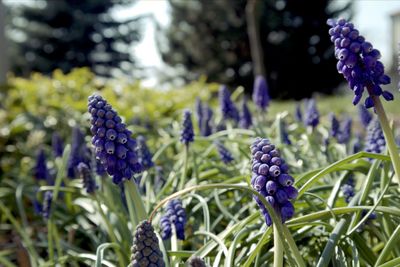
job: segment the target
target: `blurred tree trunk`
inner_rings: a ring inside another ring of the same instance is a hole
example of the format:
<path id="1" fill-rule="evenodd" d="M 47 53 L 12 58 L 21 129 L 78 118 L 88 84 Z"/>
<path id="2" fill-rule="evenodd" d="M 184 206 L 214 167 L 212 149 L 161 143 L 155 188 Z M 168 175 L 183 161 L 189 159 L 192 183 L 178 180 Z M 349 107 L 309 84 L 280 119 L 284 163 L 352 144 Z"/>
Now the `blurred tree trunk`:
<path id="1" fill-rule="evenodd" d="M 257 0 L 247 0 L 246 11 L 247 29 L 250 46 L 251 57 L 253 64 L 253 70 L 254 76 L 258 75 L 262 75 L 265 77 L 266 73 L 265 72 L 263 49 L 261 45 L 260 36 L 259 25 L 260 27 L 259 18 L 259 9 L 257 9 L 258 3 L 261 1 Z"/>
<path id="2" fill-rule="evenodd" d="M 6 15 L 5 7 L 2 2 L 1 0 L 0 1 L 0 85 L 5 84 L 6 82 L 6 76 L 8 69 L 8 63 L 7 46 L 5 32 L 5 13 Z"/>

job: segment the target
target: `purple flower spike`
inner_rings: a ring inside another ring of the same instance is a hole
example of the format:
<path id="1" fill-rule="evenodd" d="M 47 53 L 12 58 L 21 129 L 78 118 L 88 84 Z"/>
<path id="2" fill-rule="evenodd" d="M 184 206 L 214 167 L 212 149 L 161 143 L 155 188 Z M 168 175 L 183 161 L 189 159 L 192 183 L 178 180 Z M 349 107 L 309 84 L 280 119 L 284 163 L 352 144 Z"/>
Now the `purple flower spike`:
<path id="1" fill-rule="evenodd" d="M 287 165 L 281 157 L 279 151 L 272 145 L 268 139 L 257 138 L 250 147 L 252 155 L 252 187 L 262 195 L 271 205 L 277 213 L 281 215 L 282 223 L 289 219 L 294 215 L 294 210 L 293 206 L 289 201 L 297 198 L 298 192 L 296 188 L 292 186 L 294 181 L 293 177 L 287 173 L 288 169 Z M 262 213 L 266 223 L 268 226 L 272 225 L 272 220 L 266 208 L 257 196 L 253 196 Z"/>
<path id="2" fill-rule="evenodd" d="M 79 162 L 77 169 L 82 179 L 84 188 L 86 189 L 86 192 L 90 194 L 93 193 L 96 189 L 97 188 L 96 183 L 93 177 L 92 172 L 87 164 L 86 164 L 82 162 L 80 164 Z"/>
<path id="3" fill-rule="evenodd" d="M 343 74 L 355 96 L 353 100 L 354 105 L 358 104 L 361 100 L 364 91 L 366 88 L 369 94 L 365 101 L 365 107 L 369 108 L 374 106 L 373 99 L 369 96 L 383 96 L 388 101 L 393 100 L 393 96 L 390 92 L 382 90 L 381 85 L 385 85 L 390 83 L 390 78 L 384 72 L 384 66 L 379 60 L 381 56 L 379 51 L 373 48 L 372 44 L 366 41 L 364 37 L 359 34 L 358 30 L 355 29 L 353 24 L 343 19 L 335 20 L 329 19 L 328 24 L 330 27 L 329 34 L 335 46 L 335 54 L 338 60 L 337 68 L 338 72 Z"/>
<path id="4" fill-rule="evenodd" d="M 242 106 L 242 110 L 240 114 L 240 118 L 239 125 L 241 128 L 247 129 L 251 127 L 252 123 L 252 116 L 248 107 L 246 103 L 246 99 L 243 99 Z"/>
<path id="5" fill-rule="evenodd" d="M 53 193 L 50 191 L 45 191 L 43 201 L 42 208 L 41 212 L 44 219 L 49 219 L 51 212 L 51 205 L 53 197 Z"/>
<path id="6" fill-rule="evenodd" d="M 331 126 L 331 130 L 330 133 L 332 137 L 337 137 L 340 131 L 340 124 L 338 120 L 334 114 L 332 112 L 330 115 Z"/>
<path id="7" fill-rule="evenodd" d="M 297 103 L 296 105 L 295 114 L 295 118 L 298 122 L 302 122 L 303 121 L 303 117 L 300 103 Z"/>
<path id="8" fill-rule="evenodd" d="M 363 126 L 366 128 L 372 119 L 372 116 L 370 112 L 366 109 L 364 105 L 359 105 L 359 114 L 360 120 Z"/>
<path id="9" fill-rule="evenodd" d="M 371 121 L 367 129 L 367 134 L 365 142 L 365 151 L 375 153 L 381 153 L 385 151 L 386 145 L 383 132 L 380 125 L 379 121 L 376 117 L 375 119 Z"/>
<path id="10" fill-rule="evenodd" d="M 52 144 L 53 152 L 55 157 L 62 157 L 63 152 L 64 148 L 63 142 L 59 134 L 57 133 L 53 133 L 52 138 Z"/>
<path id="11" fill-rule="evenodd" d="M 138 146 L 137 150 L 138 154 L 138 158 L 139 162 L 144 170 L 146 170 L 154 166 L 154 164 L 152 160 L 152 154 L 149 149 L 146 143 L 146 139 L 142 136 L 138 136 L 137 138 Z"/>
<path id="12" fill-rule="evenodd" d="M 221 111 L 224 120 L 232 119 L 233 121 L 238 122 L 239 120 L 239 114 L 237 109 L 230 97 L 231 97 L 230 93 L 228 89 L 225 85 L 224 85 L 220 87 L 219 92 L 219 99 Z"/>
<path id="13" fill-rule="evenodd" d="M 268 91 L 268 86 L 266 80 L 262 75 L 258 75 L 255 80 L 254 83 L 253 92 L 253 96 L 252 94 L 253 101 L 258 108 L 264 111 L 265 111 L 269 104 L 270 99 Z"/>
<path id="14" fill-rule="evenodd" d="M 48 182 L 50 178 L 50 174 L 48 169 L 47 167 L 47 163 L 45 154 L 43 149 L 40 149 L 37 155 L 36 162 L 35 166 L 33 170 L 33 174 L 36 180 L 44 180 Z"/>
<path id="15" fill-rule="evenodd" d="M 185 240 L 185 235 L 184 230 L 186 223 L 186 213 L 182 205 L 182 201 L 178 199 L 173 199 L 167 203 L 166 210 L 165 214 L 160 218 L 160 224 L 162 239 L 165 240 L 170 238 L 172 234 L 172 225 L 175 226 L 177 238 L 181 240 Z"/>
<path id="16" fill-rule="evenodd" d="M 117 113 L 108 102 L 99 95 L 93 95 L 88 98 L 88 110 L 91 115 L 92 113 L 91 124 L 91 133 L 93 134 L 92 143 L 94 146 L 96 156 L 100 161 L 109 175 L 111 175 L 115 184 L 119 184 L 124 180 L 130 180 L 135 173 L 138 173 L 142 170 L 136 152 L 136 141 L 131 138 L 131 133 L 126 127 Z"/>
<path id="17" fill-rule="evenodd" d="M 305 122 L 306 126 L 310 126 L 314 128 L 319 124 L 319 113 L 314 99 L 310 99 L 307 104 L 307 107 L 305 117 Z"/>
<path id="18" fill-rule="evenodd" d="M 194 141 L 194 134 L 192 121 L 191 117 L 191 113 L 189 110 L 185 110 L 183 114 L 183 118 L 181 135 L 180 140 L 183 144 L 188 145 L 189 143 Z"/>
<path id="19" fill-rule="evenodd" d="M 232 162 L 234 159 L 232 155 L 228 149 L 221 143 L 219 141 L 215 141 L 214 143 L 217 148 L 217 150 L 221 159 L 221 160 L 224 164 L 228 164 Z"/>

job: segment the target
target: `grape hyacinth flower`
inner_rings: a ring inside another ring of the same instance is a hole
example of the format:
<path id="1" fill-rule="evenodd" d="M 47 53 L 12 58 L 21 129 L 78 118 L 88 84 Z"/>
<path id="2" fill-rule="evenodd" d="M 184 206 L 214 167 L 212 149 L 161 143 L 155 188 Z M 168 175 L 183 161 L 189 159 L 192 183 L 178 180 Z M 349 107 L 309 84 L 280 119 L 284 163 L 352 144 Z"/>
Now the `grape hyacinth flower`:
<path id="1" fill-rule="evenodd" d="M 139 162 L 143 169 L 144 170 L 146 170 L 154 166 L 154 164 L 152 160 L 152 155 L 146 143 L 146 140 L 144 136 L 138 136 L 137 139 L 137 150 L 138 158 Z"/>
<path id="2" fill-rule="evenodd" d="M 357 134 L 355 139 L 353 143 L 353 152 L 354 154 L 361 151 L 362 149 L 362 138 L 360 134 Z"/>
<path id="3" fill-rule="evenodd" d="M 92 192 L 93 194 L 97 187 L 97 186 L 91 171 L 88 165 L 82 162 L 80 164 L 79 162 L 77 169 L 79 174 L 82 179 L 84 188 L 85 188 L 87 193 L 91 194 Z"/>
<path id="4" fill-rule="evenodd" d="M 197 256 L 191 256 L 188 261 L 188 266 L 191 267 L 205 267 L 207 266 L 203 260 L 203 259 Z"/>
<path id="5" fill-rule="evenodd" d="M 90 158 L 88 154 L 89 153 L 88 149 L 85 144 L 84 135 L 80 129 L 78 128 L 80 127 L 74 127 L 72 133 L 71 150 L 67 164 L 67 177 L 72 178 L 76 178 L 77 176 L 76 168 L 80 162 L 86 162 L 90 161 Z"/>
<path id="6" fill-rule="evenodd" d="M 228 164 L 232 162 L 234 159 L 232 155 L 228 149 L 220 142 L 219 141 L 215 141 L 214 143 L 216 147 L 219 154 L 220 158 L 224 164 Z"/>
<path id="7" fill-rule="evenodd" d="M 314 128 L 319 124 L 319 114 L 318 110 L 316 106 L 316 103 L 314 99 L 310 99 L 307 103 L 307 105 L 305 117 L 305 122 L 306 126 L 310 126 Z"/>
<path id="8" fill-rule="evenodd" d="M 182 201 L 178 199 L 173 199 L 167 203 L 166 210 L 165 214 L 160 218 L 160 224 L 162 239 L 165 240 L 170 238 L 172 234 L 172 225 L 174 225 L 176 232 L 177 238 L 181 240 L 185 240 L 185 231 L 186 217 L 186 213 L 182 205 Z"/>
<path id="9" fill-rule="evenodd" d="M 330 116 L 331 127 L 330 134 L 331 136 L 336 138 L 339 134 L 340 130 L 340 124 L 338 120 L 334 114 L 335 113 L 331 113 Z"/>
<path id="10" fill-rule="evenodd" d="M 298 122 L 302 122 L 303 121 L 303 117 L 300 103 L 297 103 L 296 105 L 295 114 L 295 118 Z"/>
<path id="11" fill-rule="evenodd" d="M 180 141 L 187 146 L 188 146 L 188 144 L 194 141 L 194 134 L 192 121 L 191 117 L 191 113 L 189 110 L 185 110 L 183 114 L 182 130 L 181 133 Z"/>
<path id="12" fill-rule="evenodd" d="M 130 263 L 127 267 L 164 267 L 165 265 L 163 260 L 163 256 L 159 246 L 159 242 L 157 237 L 151 224 L 147 221 L 143 221 L 137 225 L 134 235 L 133 240 L 133 244 L 131 248 L 131 254 Z"/>
<path id="13" fill-rule="evenodd" d="M 338 72 L 342 74 L 348 82 L 355 95 L 353 101 L 354 106 L 359 103 L 363 95 L 364 90 L 367 89 L 369 95 L 365 100 L 365 107 L 370 108 L 375 105 L 371 96 L 383 96 L 385 100 L 390 101 L 394 98 L 390 92 L 382 90 L 381 85 L 385 85 L 391 83 L 389 76 L 385 75 L 384 70 L 384 66 L 380 60 L 381 55 L 378 50 L 373 48 L 372 44 L 366 41 L 364 37 L 360 35 L 358 31 L 353 24 L 348 22 L 344 19 L 335 20 L 331 19 L 327 22 L 330 27 L 329 32 L 331 39 L 335 46 L 335 55 L 338 60 L 337 68 Z"/>
<path id="14" fill-rule="evenodd" d="M 49 219 L 51 211 L 51 204 L 53 196 L 53 193 L 50 191 L 45 191 L 44 195 L 43 202 L 41 210 L 43 218 L 48 219 Z"/>
<path id="15" fill-rule="evenodd" d="M 158 193 L 164 185 L 166 181 L 163 175 L 163 168 L 160 166 L 156 166 L 155 169 L 155 177 L 154 182 L 155 192 Z"/>
<path id="16" fill-rule="evenodd" d="M 195 101 L 195 109 L 197 120 L 199 130 L 200 128 L 201 130 L 203 118 L 203 104 L 200 98 L 198 96 Z"/>
<path id="17" fill-rule="evenodd" d="M 252 98 L 254 103 L 260 110 L 265 111 L 269 104 L 270 100 L 269 94 L 268 91 L 268 86 L 266 80 L 262 75 L 258 75 L 255 80 L 254 83 Z"/>
<path id="18" fill-rule="evenodd" d="M 343 184 L 341 188 L 342 193 L 345 198 L 345 202 L 348 203 L 351 201 L 352 197 L 354 197 L 355 193 L 354 191 L 355 185 L 355 184 L 354 180 L 352 176 L 351 176 L 347 179 L 346 183 Z"/>
<path id="19" fill-rule="evenodd" d="M 375 153 L 381 153 L 385 150 L 386 144 L 384 137 L 383 132 L 380 125 L 379 120 L 375 118 L 375 119 L 371 121 L 367 129 L 367 133 L 365 143 L 365 151 Z"/>
<path id="20" fill-rule="evenodd" d="M 202 136 L 208 136 L 212 134 L 212 122 L 213 112 L 209 105 L 205 103 L 202 108 L 203 119 L 202 119 L 201 123 L 200 132 Z"/>
<path id="21" fill-rule="evenodd" d="M 240 114 L 240 118 L 239 125 L 241 128 L 247 129 L 251 127 L 252 123 L 252 116 L 248 107 L 246 103 L 246 99 L 243 99 L 242 104 L 242 109 Z"/>
<path id="22" fill-rule="evenodd" d="M 338 142 L 342 144 L 344 144 L 348 143 L 351 137 L 352 119 L 349 117 L 347 117 L 342 123 L 339 135 L 337 137 Z"/>
<path id="23" fill-rule="evenodd" d="M 372 115 L 371 114 L 364 105 L 359 105 L 359 114 L 360 120 L 362 125 L 366 128 L 368 127 L 368 125 L 372 119 Z"/>
<path id="24" fill-rule="evenodd" d="M 239 120 L 239 114 L 237 109 L 233 102 L 232 102 L 230 93 L 228 89 L 225 85 L 222 85 L 219 90 L 219 101 L 222 115 L 224 120 L 232 119 L 233 121 L 238 122 Z"/>
<path id="25" fill-rule="evenodd" d="M 298 192 L 296 188 L 292 186 L 294 181 L 294 178 L 288 174 L 288 167 L 284 160 L 280 157 L 280 153 L 268 139 L 263 139 L 258 137 L 251 146 L 252 160 L 252 173 L 251 184 L 254 189 L 260 193 L 275 210 L 279 216 L 280 215 L 282 222 L 284 222 L 294 216 L 294 205 L 289 201 L 297 198 Z M 268 227 L 272 225 L 272 221 L 266 208 L 257 196 L 253 196 L 259 207 L 260 208 Z"/>
<path id="26" fill-rule="evenodd" d="M 88 112 L 92 115 L 91 122 L 92 125 L 90 129 L 93 135 L 92 142 L 95 148 L 96 157 L 98 158 L 105 168 L 107 172 L 112 177 L 114 184 L 119 184 L 124 180 L 130 180 L 133 174 L 141 172 L 141 166 L 138 161 L 138 157 L 136 153 L 136 141 L 131 138 L 131 133 L 122 122 L 121 118 L 107 101 L 99 95 L 93 95 L 88 98 Z"/>
<path id="27" fill-rule="evenodd" d="M 290 145 L 292 144 L 291 140 L 289 139 L 289 135 L 287 131 L 286 123 L 283 120 L 281 123 L 281 132 L 282 140 L 283 144 Z"/>
<path id="28" fill-rule="evenodd" d="M 55 132 L 52 136 L 52 144 L 53 152 L 55 157 L 62 157 L 63 152 L 64 148 L 63 142 L 59 134 Z"/>
<path id="29" fill-rule="evenodd" d="M 33 170 L 33 176 L 34 176 L 36 180 L 44 180 L 48 182 L 49 182 L 50 176 L 50 175 L 49 171 L 47 167 L 47 163 L 45 153 L 43 149 L 40 149 L 38 153 L 36 158 L 36 162 L 35 166 Z"/>

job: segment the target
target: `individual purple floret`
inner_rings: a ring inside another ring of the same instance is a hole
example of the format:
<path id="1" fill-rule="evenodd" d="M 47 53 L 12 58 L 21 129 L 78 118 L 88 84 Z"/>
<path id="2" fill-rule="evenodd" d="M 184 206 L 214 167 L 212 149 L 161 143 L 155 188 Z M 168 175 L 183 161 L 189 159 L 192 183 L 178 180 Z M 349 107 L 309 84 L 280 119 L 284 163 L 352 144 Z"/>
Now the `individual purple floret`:
<path id="1" fill-rule="evenodd" d="M 180 141 L 187 146 L 189 143 L 194 141 L 194 134 L 192 121 L 191 117 L 191 113 L 189 110 L 185 110 L 183 114 L 182 128 L 181 133 Z"/>
<path id="2" fill-rule="evenodd" d="M 137 150 L 138 158 L 139 162 L 143 169 L 144 170 L 146 170 L 154 166 L 154 164 L 152 160 L 152 154 L 149 149 L 146 143 L 146 138 L 145 140 L 144 136 L 138 136 L 137 139 Z"/>
<path id="3" fill-rule="evenodd" d="M 342 144 L 345 144 L 349 142 L 351 137 L 352 120 L 351 117 L 348 117 L 344 119 L 341 126 L 339 135 L 337 137 L 338 142 Z"/>
<path id="4" fill-rule="evenodd" d="M 86 189 L 86 192 L 90 194 L 95 192 L 94 191 L 97 189 L 96 183 L 92 174 L 92 172 L 87 164 L 86 164 L 82 162 L 78 164 L 77 169 L 79 174 L 82 179 L 84 188 Z"/>
<path id="5" fill-rule="evenodd" d="M 239 114 L 237 109 L 233 102 L 232 102 L 230 93 L 228 89 L 225 85 L 222 85 L 219 90 L 219 101 L 222 115 L 224 120 L 232 119 L 233 121 L 238 122 L 239 120 Z"/>
<path id="6" fill-rule="evenodd" d="M 76 170 L 77 167 L 80 162 L 89 162 L 90 160 L 89 151 L 85 144 L 84 135 L 80 129 L 78 128 L 80 127 L 74 127 L 72 133 L 71 150 L 67 164 L 67 176 L 70 178 L 75 178 L 78 176 Z"/>
<path id="7" fill-rule="evenodd" d="M 242 104 L 242 109 L 240 114 L 240 118 L 239 125 L 241 128 L 247 129 L 251 127 L 252 123 L 252 116 L 248 107 L 246 103 L 246 99 L 243 99 Z"/>
<path id="8" fill-rule="evenodd" d="M 316 106 L 316 103 L 314 99 L 309 99 L 311 100 L 308 100 L 306 109 L 305 118 L 305 122 L 306 126 L 310 126 L 314 128 L 319 124 L 319 114 L 318 110 Z"/>
<path id="9" fill-rule="evenodd" d="M 367 133 L 366 137 L 365 146 L 364 150 L 368 152 L 377 153 L 381 153 L 385 150 L 386 146 L 386 142 L 385 141 L 383 132 L 380 125 L 379 121 L 376 117 L 375 119 L 371 121 L 367 129 Z"/>
<path id="10" fill-rule="evenodd" d="M 165 240 L 170 238 L 172 234 L 172 225 L 174 225 L 176 232 L 177 238 L 181 240 L 185 240 L 185 231 L 186 217 L 186 213 L 182 205 L 182 201 L 178 199 L 173 199 L 167 203 L 166 210 L 165 214 L 160 218 L 160 224 L 162 239 Z"/>
<path id="11" fill-rule="evenodd" d="M 50 191 L 45 191 L 43 200 L 42 209 L 42 214 L 43 218 L 48 219 L 49 219 L 51 211 L 51 206 L 53 195 L 54 194 Z"/>
<path id="12" fill-rule="evenodd" d="M 35 166 L 33 170 L 33 174 L 36 180 L 44 180 L 47 182 L 48 182 L 51 176 L 50 175 L 49 170 L 47 167 L 47 163 L 45 154 L 43 149 L 40 149 L 38 153 L 36 158 L 36 162 Z"/>
<path id="13" fill-rule="evenodd" d="M 221 160 L 224 164 L 228 164 L 232 162 L 234 159 L 232 155 L 228 149 L 220 142 L 219 141 L 215 141 L 214 143 L 216 147 L 219 154 Z"/>
<path id="14" fill-rule="evenodd" d="M 294 209 L 293 204 L 289 201 L 297 198 L 298 192 L 296 188 L 292 186 L 294 182 L 294 178 L 288 174 L 288 167 L 284 160 L 280 157 L 280 153 L 268 139 L 257 138 L 250 147 L 252 155 L 252 173 L 251 184 L 254 189 L 259 192 L 281 217 L 283 223 L 294 215 Z M 257 196 L 253 196 L 261 211 L 268 226 L 272 225 L 272 221 L 266 208 Z"/>
<path id="15" fill-rule="evenodd" d="M 331 127 L 330 134 L 331 136 L 336 138 L 339 135 L 340 131 L 340 124 L 338 120 L 334 114 L 335 113 L 330 113 L 330 117 Z"/>
<path id="16" fill-rule="evenodd" d="M 391 101 L 394 97 L 390 92 L 382 90 L 381 85 L 385 85 L 390 83 L 390 77 L 384 74 L 384 64 L 379 60 L 381 57 L 379 50 L 373 48 L 372 44 L 366 41 L 364 37 L 360 35 L 358 31 L 353 24 L 348 22 L 344 19 L 335 20 L 331 19 L 327 22 L 330 27 L 329 32 L 331 39 L 335 46 L 335 55 L 338 60 L 337 68 L 338 72 L 342 74 L 348 82 L 355 95 L 353 101 L 354 105 L 358 104 L 362 97 L 364 90 L 367 89 L 369 95 L 365 100 L 365 108 L 371 108 L 374 104 L 371 96 L 383 96 L 387 101 Z"/>
<path id="17" fill-rule="evenodd" d="M 254 83 L 253 92 L 252 96 L 254 104 L 260 109 L 264 111 L 265 111 L 269 104 L 270 99 L 268 91 L 268 86 L 266 80 L 262 75 L 258 75 L 255 80 Z"/>
<path id="18" fill-rule="evenodd" d="M 100 95 L 93 95 L 88 98 L 88 112 L 92 115 L 91 122 L 91 126 L 90 130 L 93 135 L 92 142 L 95 148 L 96 157 L 98 158 L 105 168 L 108 174 L 112 176 L 114 184 L 119 184 L 125 179 L 130 180 L 133 174 L 141 172 L 141 168 L 136 151 L 136 141 L 131 137 L 131 133 L 126 127 L 117 113 Z"/>
<path id="19" fill-rule="evenodd" d="M 59 134 L 55 132 L 52 136 L 52 144 L 53 152 L 55 157 L 62 157 L 64 148 L 63 142 Z"/>
<path id="20" fill-rule="evenodd" d="M 298 122 L 302 122 L 303 121 L 303 117 L 300 103 L 297 103 L 296 105 L 295 114 L 295 118 Z"/>
<path id="21" fill-rule="evenodd" d="M 372 116 L 370 112 L 366 109 L 364 105 L 359 105 L 359 115 L 361 124 L 366 128 L 368 127 L 368 125 L 372 119 Z"/>

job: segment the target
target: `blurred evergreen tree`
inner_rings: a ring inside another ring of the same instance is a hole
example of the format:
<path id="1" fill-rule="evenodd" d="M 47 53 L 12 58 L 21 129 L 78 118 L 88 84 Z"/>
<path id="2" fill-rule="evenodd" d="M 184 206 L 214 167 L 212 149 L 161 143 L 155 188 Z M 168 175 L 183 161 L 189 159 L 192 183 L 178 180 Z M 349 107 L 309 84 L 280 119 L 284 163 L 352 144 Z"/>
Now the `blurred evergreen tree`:
<path id="1" fill-rule="evenodd" d="M 69 72 L 72 68 L 86 66 L 91 68 L 96 74 L 103 76 L 110 76 L 121 73 L 132 74 L 131 70 L 134 64 L 134 60 L 130 52 L 130 44 L 140 41 L 140 16 L 123 22 L 113 19 L 110 12 L 113 8 L 130 6 L 135 0 L 46 0 L 28 2 L 20 4 L 11 4 L 9 13 L 10 17 L 9 36 L 12 42 L 10 45 L 12 70 L 19 75 L 27 75 L 34 70 L 44 73 L 49 73 L 58 68 L 65 72 Z"/>
<path id="2" fill-rule="evenodd" d="M 309 96 L 316 91 L 327 93 L 331 93 L 342 80 L 335 67 L 336 62 L 328 33 L 327 19 L 350 10 L 350 2 L 341 6 L 332 4 L 330 0 L 311 1 L 303 0 L 262 0 L 256 2 L 259 15 L 258 24 L 266 75 L 269 83 L 271 95 L 274 97 L 298 99 Z M 244 85 L 247 91 L 251 91 L 254 77 L 246 21 L 246 0 L 219 0 L 211 1 L 207 0 L 191 1 L 169 0 L 171 11 L 171 23 L 167 29 L 159 29 L 158 44 L 163 59 L 167 64 L 185 68 L 181 78 L 187 81 L 195 79 L 200 75 L 206 75 L 209 81 L 223 83 L 233 86 Z"/>

